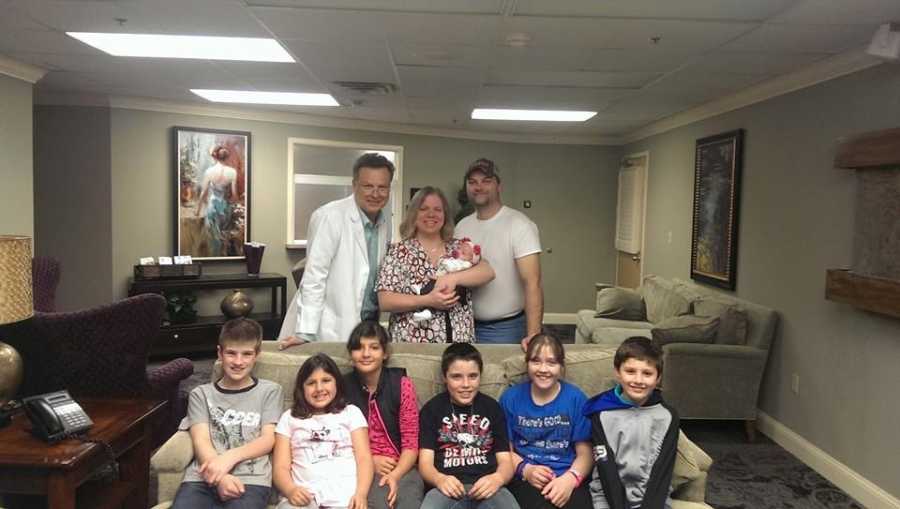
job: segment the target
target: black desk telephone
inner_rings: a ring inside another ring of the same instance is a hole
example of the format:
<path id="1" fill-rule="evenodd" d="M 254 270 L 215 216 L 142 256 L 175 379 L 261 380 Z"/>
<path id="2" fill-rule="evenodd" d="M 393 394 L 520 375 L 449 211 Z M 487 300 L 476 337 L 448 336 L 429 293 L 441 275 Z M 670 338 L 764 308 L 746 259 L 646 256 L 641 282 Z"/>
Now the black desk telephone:
<path id="1" fill-rule="evenodd" d="M 32 424 L 32 432 L 40 438 L 52 443 L 83 432 L 89 429 L 94 424 L 78 403 L 73 400 L 67 391 L 63 390 L 41 395 L 24 398 L 23 405 L 26 413 Z"/>

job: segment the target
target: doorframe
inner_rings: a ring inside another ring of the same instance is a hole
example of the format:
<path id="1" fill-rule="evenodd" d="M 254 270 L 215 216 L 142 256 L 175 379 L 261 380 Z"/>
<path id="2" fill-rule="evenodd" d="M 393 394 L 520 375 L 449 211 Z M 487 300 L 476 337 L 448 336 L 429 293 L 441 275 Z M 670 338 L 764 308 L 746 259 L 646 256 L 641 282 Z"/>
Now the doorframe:
<path id="1" fill-rule="evenodd" d="M 650 159 L 650 152 L 647 150 L 625 155 L 619 160 L 619 164 L 617 170 L 617 195 L 618 193 L 618 174 L 621 170 L 625 160 L 643 157 L 645 157 L 645 175 L 642 192 L 642 222 L 641 243 L 640 250 L 641 262 L 639 278 L 639 285 L 643 282 L 645 271 L 646 229 L 647 215 L 647 201 L 649 177 Z M 618 258 L 619 250 L 616 250 L 615 277 L 615 284 L 618 284 L 619 269 Z M 618 210 L 618 202 L 617 204 L 617 212 Z"/>

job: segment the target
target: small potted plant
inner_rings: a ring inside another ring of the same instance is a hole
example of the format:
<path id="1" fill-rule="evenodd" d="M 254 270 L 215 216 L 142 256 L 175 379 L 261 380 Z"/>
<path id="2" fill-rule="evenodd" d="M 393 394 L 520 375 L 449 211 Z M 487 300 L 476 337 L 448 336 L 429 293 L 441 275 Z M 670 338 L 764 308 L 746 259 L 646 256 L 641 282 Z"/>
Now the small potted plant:
<path id="1" fill-rule="evenodd" d="M 191 323 L 196 321 L 198 313 L 195 306 L 197 301 L 196 295 L 189 291 L 174 291 L 164 295 L 166 299 L 166 304 L 167 318 L 169 322 L 174 324 L 183 323 Z"/>

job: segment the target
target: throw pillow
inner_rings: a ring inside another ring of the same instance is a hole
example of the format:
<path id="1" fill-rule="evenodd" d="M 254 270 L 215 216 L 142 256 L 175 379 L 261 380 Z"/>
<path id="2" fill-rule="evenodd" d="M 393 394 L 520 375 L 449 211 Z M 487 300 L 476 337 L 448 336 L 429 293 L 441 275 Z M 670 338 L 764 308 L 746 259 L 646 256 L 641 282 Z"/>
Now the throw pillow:
<path id="1" fill-rule="evenodd" d="M 691 302 L 677 291 L 676 287 L 672 282 L 656 276 L 647 276 L 640 289 L 640 293 L 645 301 L 647 321 L 655 324 L 672 317 L 689 314 L 691 310 Z"/>
<path id="2" fill-rule="evenodd" d="M 611 318 L 627 320 L 645 320 L 644 302 L 639 293 L 631 289 L 614 287 L 603 289 L 597 293 L 596 304 L 596 312 L 595 317 Z"/>
<path id="3" fill-rule="evenodd" d="M 712 343 L 719 325 L 719 318 L 713 317 L 705 317 L 690 315 L 683 315 L 663 320 L 651 330 L 653 342 L 660 346 L 670 343 Z"/>
<path id="4" fill-rule="evenodd" d="M 694 303 L 695 314 L 699 316 L 717 317 L 721 320 L 715 339 L 716 344 L 745 345 L 749 327 L 749 323 L 746 311 L 737 305 L 713 299 L 704 299 Z"/>

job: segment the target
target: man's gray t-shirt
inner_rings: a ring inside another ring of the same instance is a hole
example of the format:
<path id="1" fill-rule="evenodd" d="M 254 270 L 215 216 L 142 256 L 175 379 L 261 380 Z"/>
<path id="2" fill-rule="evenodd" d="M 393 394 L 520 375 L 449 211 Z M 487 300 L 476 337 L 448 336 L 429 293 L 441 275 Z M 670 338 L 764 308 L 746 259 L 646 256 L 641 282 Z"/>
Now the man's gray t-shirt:
<path id="1" fill-rule="evenodd" d="M 260 379 L 254 381 L 254 385 L 238 390 L 228 390 L 211 383 L 204 384 L 192 390 L 189 398 L 188 413 L 179 428 L 187 431 L 193 424 L 208 423 L 211 442 L 216 451 L 221 454 L 228 450 L 243 446 L 259 437 L 263 426 L 267 424 L 276 424 L 282 412 L 282 386 L 267 380 Z M 270 458 L 268 454 L 236 464 L 230 473 L 247 485 L 271 486 L 271 467 Z M 203 477 L 197 472 L 200 466 L 195 458 L 187 468 L 183 482 L 204 482 Z"/>

